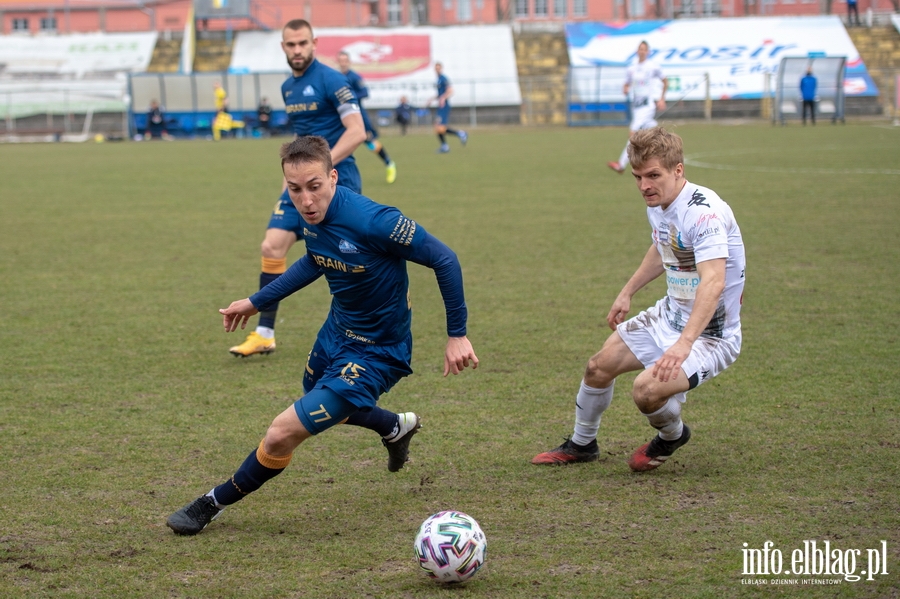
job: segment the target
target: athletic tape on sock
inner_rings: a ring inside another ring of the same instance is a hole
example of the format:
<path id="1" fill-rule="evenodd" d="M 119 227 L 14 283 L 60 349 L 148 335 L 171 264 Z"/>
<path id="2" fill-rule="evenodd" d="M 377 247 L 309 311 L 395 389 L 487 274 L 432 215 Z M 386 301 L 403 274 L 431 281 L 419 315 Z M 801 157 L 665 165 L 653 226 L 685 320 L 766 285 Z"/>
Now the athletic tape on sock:
<path id="1" fill-rule="evenodd" d="M 266 453 L 264 449 L 265 440 L 263 439 L 258 447 L 256 455 L 257 459 L 264 467 L 272 469 L 283 469 L 287 467 L 292 458 L 292 454 L 285 456 L 272 456 Z"/>
<path id="2" fill-rule="evenodd" d="M 286 258 L 278 259 L 263 257 L 261 259 L 261 266 L 262 272 L 270 274 L 283 274 L 287 268 L 287 262 Z"/>

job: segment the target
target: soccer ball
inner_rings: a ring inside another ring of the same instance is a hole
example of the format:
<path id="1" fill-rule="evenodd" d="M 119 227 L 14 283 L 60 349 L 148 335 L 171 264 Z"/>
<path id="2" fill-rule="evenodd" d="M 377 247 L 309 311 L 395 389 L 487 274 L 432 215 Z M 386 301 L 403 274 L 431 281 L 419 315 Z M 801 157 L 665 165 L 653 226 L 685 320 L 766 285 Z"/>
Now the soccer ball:
<path id="1" fill-rule="evenodd" d="M 484 563 L 487 544 L 486 537 L 475 519 L 462 512 L 454 511 L 443 511 L 431 516 L 422 523 L 415 540 L 415 551 L 420 568 L 430 577 L 442 582 L 462 582 L 472 577 Z"/>

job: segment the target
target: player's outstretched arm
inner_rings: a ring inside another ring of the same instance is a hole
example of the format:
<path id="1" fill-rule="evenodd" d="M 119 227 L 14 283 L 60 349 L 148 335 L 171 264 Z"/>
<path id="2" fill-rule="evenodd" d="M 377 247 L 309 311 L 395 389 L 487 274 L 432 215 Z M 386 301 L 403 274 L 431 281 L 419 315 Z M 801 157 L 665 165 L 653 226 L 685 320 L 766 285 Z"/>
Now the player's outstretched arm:
<path id="1" fill-rule="evenodd" d="M 244 329 L 249 318 L 259 312 L 256 308 L 250 301 L 248 297 L 231 303 L 227 308 L 218 310 L 223 316 L 223 325 L 226 332 L 232 332 L 236 330 L 239 325 L 241 329 Z"/>
<path id="2" fill-rule="evenodd" d="M 445 360 L 443 377 L 451 373 L 455 375 L 459 373 L 469 366 L 470 362 L 473 369 L 478 367 L 479 361 L 470 342 L 465 336 L 462 337 L 449 337 L 445 351 Z"/>

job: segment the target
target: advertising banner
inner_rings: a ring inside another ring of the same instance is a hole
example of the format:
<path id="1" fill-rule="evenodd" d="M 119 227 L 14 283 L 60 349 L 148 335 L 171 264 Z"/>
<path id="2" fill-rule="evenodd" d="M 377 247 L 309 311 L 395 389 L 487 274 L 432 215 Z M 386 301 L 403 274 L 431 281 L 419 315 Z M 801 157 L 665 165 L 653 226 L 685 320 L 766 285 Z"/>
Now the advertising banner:
<path id="1" fill-rule="evenodd" d="M 522 104 L 511 28 L 506 25 L 468 27 L 366 28 L 342 29 L 316 29 L 317 47 L 316 56 L 322 62 L 336 69 L 336 56 L 341 50 L 349 53 L 353 69 L 364 78 L 369 88 L 370 96 L 364 104 L 370 108 L 394 108 L 402 94 L 415 106 L 421 106 L 435 94 L 436 75 L 433 64 L 440 62 L 454 89 L 452 106 L 501 106 Z M 282 34 L 278 32 L 243 32 L 238 34 L 235 42 L 229 71 L 233 73 L 284 72 L 286 78 L 290 73 L 280 44 Z"/>
<path id="2" fill-rule="evenodd" d="M 830 15 L 807 17 L 765 17 L 722 19 L 691 19 L 620 22 L 573 23 L 565 26 L 570 60 L 572 67 L 608 67 L 611 72 L 621 69 L 618 78 L 608 78 L 603 88 L 604 102 L 620 99 L 625 67 L 635 60 L 637 47 L 642 40 L 649 44 L 652 58 L 661 66 L 669 81 L 668 99 L 705 100 L 705 75 L 709 74 L 711 99 L 760 98 L 764 94 L 766 74 L 776 74 L 782 57 L 844 56 L 848 59 L 844 87 L 847 96 L 875 96 L 878 91 L 839 17 Z"/>
<path id="3" fill-rule="evenodd" d="M 14 76 L 41 75 L 72 77 L 80 77 L 87 74 L 145 71 L 150 62 L 157 39 L 157 32 L 112 34 L 108 33 L 75 34 L 60 36 L 43 36 L 29 37 L 0 35 L 0 57 L 4 67 L 1 74 Z"/>

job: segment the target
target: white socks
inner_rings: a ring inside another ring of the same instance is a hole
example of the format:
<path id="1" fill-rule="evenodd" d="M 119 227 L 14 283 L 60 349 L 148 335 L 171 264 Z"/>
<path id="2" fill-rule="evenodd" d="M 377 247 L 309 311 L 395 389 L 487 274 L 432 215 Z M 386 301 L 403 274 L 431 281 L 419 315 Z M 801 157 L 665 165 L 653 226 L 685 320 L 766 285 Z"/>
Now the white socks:
<path id="1" fill-rule="evenodd" d="M 620 168 L 624 169 L 628 165 L 629 161 L 627 152 L 630 142 L 627 142 L 620 156 L 618 163 Z"/>
<path id="2" fill-rule="evenodd" d="M 664 406 L 659 410 L 650 414 L 646 414 L 650 425 L 658 430 L 660 438 L 667 441 L 674 441 L 681 438 L 683 431 L 683 423 L 681 418 L 682 404 L 685 398 L 684 393 L 678 393 L 669 398 Z"/>
<path id="3" fill-rule="evenodd" d="M 259 335 L 265 339 L 274 339 L 274 329 L 266 327 L 257 326 L 255 332 Z"/>
<path id="4" fill-rule="evenodd" d="M 215 490 L 213 487 L 213 489 L 209 491 L 206 495 L 213 499 L 214 502 L 216 506 L 220 511 L 226 509 L 224 508 L 228 506 L 221 505 L 216 499 L 214 491 L 216 491 Z"/>
<path id="5" fill-rule="evenodd" d="M 587 386 L 583 380 L 576 398 L 575 422 L 574 431 L 571 440 L 578 445 L 586 445 L 595 440 L 597 436 L 601 420 L 602 413 L 609 407 L 613 396 L 614 383 L 604 389 L 599 389 Z"/>

